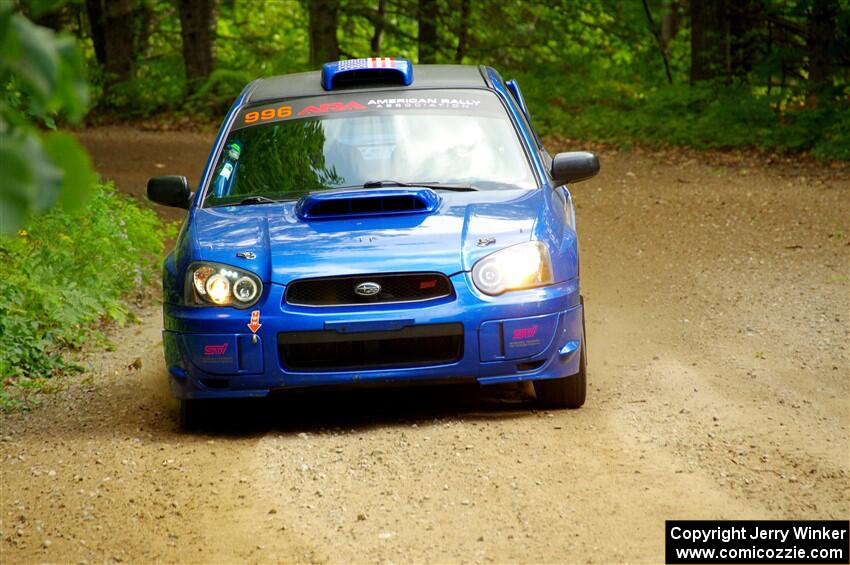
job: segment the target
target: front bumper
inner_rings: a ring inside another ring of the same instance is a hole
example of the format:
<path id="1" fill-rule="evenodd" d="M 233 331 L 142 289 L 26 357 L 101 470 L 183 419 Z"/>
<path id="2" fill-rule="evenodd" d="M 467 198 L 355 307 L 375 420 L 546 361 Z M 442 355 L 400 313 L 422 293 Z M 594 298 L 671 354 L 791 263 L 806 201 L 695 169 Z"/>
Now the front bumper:
<path id="1" fill-rule="evenodd" d="M 250 310 L 165 304 L 163 340 L 172 393 L 178 398 L 225 398 L 265 396 L 272 390 L 318 386 L 410 382 L 477 381 L 482 384 L 557 378 L 578 373 L 582 340 L 582 308 L 579 297 L 578 279 L 547 287 L 490 297 L 473 290 L 467 273 L 459 273 L 451 278 L 457 296 L 418 303 L 353 306 L 326 308 L 292 306 L 284 303 L 284 285 L 268 284 L 258 305 Z M 442 324 L 462 325 L 462 349 L 457 359 L 446 362 L 364 369 L 356 367 L 336 370 L 292 370 L 281 356 L 278 336 L 295 332 L 382 332 L 387 335 L 408 328 Z M 259 310 L 261 326 L 254 336 L 248 327 L 252 310 Z"/>

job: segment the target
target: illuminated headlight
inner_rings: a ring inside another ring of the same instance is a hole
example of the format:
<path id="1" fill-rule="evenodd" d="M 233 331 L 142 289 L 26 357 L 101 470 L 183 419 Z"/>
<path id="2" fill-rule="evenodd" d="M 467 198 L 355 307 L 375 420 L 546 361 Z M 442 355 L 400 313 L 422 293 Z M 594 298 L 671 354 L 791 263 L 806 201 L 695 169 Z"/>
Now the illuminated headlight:
<path id="1" fill-rule="evenodd" d="M 258 294 L 258 286 L 254 279 L 248 276 L 243 276 L 237 280 L 233 287 L 233 294 L 236 300 L 243 303 L 249 303 L 255 300 Z"/>
<path id="2" fill-rule="evenodd" d="M 500 250 L 485 257 L 476 262 L 472 269 L 472 281 L 480 291 L 490 295 L 498 295 L 507 291 L 532 288 L 552 284 L 553 280 L 551 261 L 547 247 L 541 241 L 533 241 L 517 245 Z"/>
<path id="3" fill-rule="evenodd" d="M 187 303 L 198 305 L 210 304 L 220 306 L 231 306 L 237 308 L 247 308 L 256 303 L 262 292 L 262 283 L 258 277 L 252 273 L 233 267 L 220 264 L 203 262 L 190 265 L 187 275 L 186 291 L 187 295 Z"/>
<path id="4" fill-rule="evenodd" d="M 207 279 L 205 286 L 206 288 L 206 295 L 214 304 L 223 305 L 227 303 L 230 297 L 230 281 L 223 275 L 218 272 Z"/>

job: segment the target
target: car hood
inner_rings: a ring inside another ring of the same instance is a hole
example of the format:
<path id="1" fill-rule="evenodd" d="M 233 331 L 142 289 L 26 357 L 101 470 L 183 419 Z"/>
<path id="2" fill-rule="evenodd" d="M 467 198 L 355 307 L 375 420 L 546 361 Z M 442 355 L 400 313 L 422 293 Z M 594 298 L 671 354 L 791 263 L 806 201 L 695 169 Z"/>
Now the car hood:
<path id="1" fill-rule="evenodd" d="M 529 240 L 543 203 L 542 190 L 504 190 L 439 194 L 439 205 L 428 213 L 404 215 L 381 215 L 357 218 L 304 220 L 300 217 L 295 203 L 288 203 L 196 209 L 190 224 L 196 252 L 193 259 L 215 261 L 245 268 L 257 273 L 266 281 L 283 284 L 299 278 L 397 272 L 434 271 L 449 275 L 468 270 L 477 259 L 498 249 Z M 253 252 L 254 259 L 237 258 L 237 253 Z"/>

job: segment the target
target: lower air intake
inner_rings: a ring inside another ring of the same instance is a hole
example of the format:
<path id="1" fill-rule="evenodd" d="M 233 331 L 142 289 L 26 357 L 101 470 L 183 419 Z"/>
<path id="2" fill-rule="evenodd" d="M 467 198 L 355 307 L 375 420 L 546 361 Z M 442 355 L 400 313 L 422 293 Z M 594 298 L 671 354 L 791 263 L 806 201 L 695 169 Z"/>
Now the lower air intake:
<path id="1" fill-rule="evenodd" d="M 449 364 L 460 360 L 463 354 L 463 325 L 451 323 L 411 326 L 395 331 L 344 333 L 331 330 L 303 332 L 278 333 L 279 356 L 283 366 L 293 371 L 326 371 L 398 368 L 427 365 Z"/>

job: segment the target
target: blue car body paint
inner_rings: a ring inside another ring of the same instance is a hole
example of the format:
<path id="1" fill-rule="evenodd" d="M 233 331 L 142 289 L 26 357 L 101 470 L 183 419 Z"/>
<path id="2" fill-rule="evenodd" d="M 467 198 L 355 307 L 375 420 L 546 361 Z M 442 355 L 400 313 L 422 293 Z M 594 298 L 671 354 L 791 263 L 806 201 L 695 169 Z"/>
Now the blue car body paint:
<path id="1" fill-rule="evenodd" d="M 536 189 L 465 192 L 435 191 L 425 187 L 367 189 L 356 193 L 318 192 L 296 201 L 249 206 L 202 207 L 205 192 L 215 189 L 214 170 L 239 113 L 247 105 L 256 82 L 248 85 L 229 110 L 213 145 L 197 191 L 173 251 L 165 259 L 163 274 L 164 304 L 164 350 L 172 392 L 180 399 L 263 396 L 278 389 L 402 381 L 476 381 L 483 384 L 565 377 L 578 373 L 584 336 L 574 212 L 567 187 L 553 187 L 544 150 L 531 126 L 518 87 L 505 83 L 493 69 L 482 67 L 483 88 L 497 95 L 513 125 L 538 184 Z M 307 306 L 287 300 L 287 291 L 296 281 L 422 273 L 435 273 L 435 282 L 423 278 L 420 290 L 445 277 L 447 292 L 424 300 Z M 296 367 L 286 352 L 317 337 L 348 347 L 347 338 L 368 348 L 373 338 L 397 335 L 455 343 L 457 350 L 451 359 L 399 361 L 360 367 L 316 368 L 311 357 Z M 480 291 L 472 281 L 471 269 L 478 260 L 498 250 L 535 240 L 543 242 L 551 255 L 552 284 L 490 296 Z M 257 305 L 244 309 L 186 303 L 187 267 L 193 262 L 210 262 L 233 266 L 256 276 L 264 284 Z M 417 201 L 413 210 L 393 210 L 366 203 L 331 218 L 313 216 L 317 206 L 350 206 L 342 200 L 350 198 L 409 198 Z M 317 82 L 317 95 L 332 95 L 333 74 L 353 71 L 335 64 L 335 69 L 327 67 Z M 398 64 L 400 84 L 415 87 L 412 64 Z M 259 330 L 251 331 L 252 312 L 258 312 Z M 248 249 L 254 258 L 247 260 L 235 255 Z"/>

